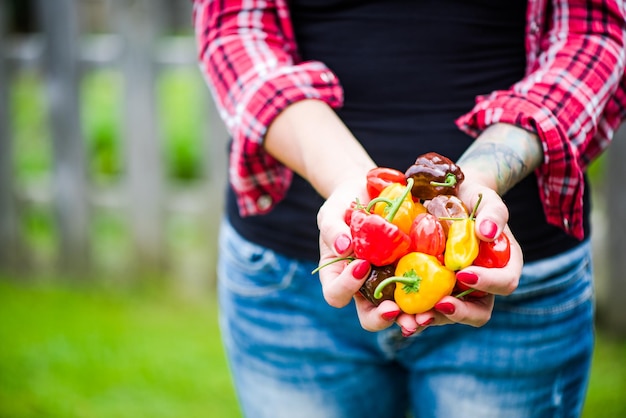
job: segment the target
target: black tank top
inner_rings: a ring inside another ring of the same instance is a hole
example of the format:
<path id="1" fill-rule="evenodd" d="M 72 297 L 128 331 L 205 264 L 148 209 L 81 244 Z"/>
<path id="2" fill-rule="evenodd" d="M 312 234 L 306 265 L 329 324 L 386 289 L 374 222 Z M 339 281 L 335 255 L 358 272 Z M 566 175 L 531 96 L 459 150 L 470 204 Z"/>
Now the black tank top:
<path id="1" fill-rule="evenodd" d="M 290 8 L 300 54 L 304 60 L 320 60 L 336 73 L 344 89 L 345 104 L 337 113 L 380 166 L 394 167 L 404 172 L 422 152 L 436 151 L 456 161 L 473 140 L 457 128 L 453 121 L 473 107 L 476 96 L 500 89 L 507 89 L 524 75 L 525 61 L 524 38 L 526 0 L 507 2 L 495 0 L 408 0 L 402 1 L 312 0 L 292 0 Z M 238 214 L 233 191 L 228 192 L 227 213 L 233 225 L 244 237 L 282 253 L 300 259 L 317 260 L 319 256 L 316 214 L 323 200 L 305 180 L 296 175 L 286 197 L 270 214 L 241 218 Z M 510 227 L 523 248 L 526 262 L 542 258 L 575 246 L 579 242 L 560 229 L 546 224 L 535 177 L 531 175 L 503 196 L 510 212 Z M 586 186 L 585 231 L 589 231 L 589 192 Z"/>

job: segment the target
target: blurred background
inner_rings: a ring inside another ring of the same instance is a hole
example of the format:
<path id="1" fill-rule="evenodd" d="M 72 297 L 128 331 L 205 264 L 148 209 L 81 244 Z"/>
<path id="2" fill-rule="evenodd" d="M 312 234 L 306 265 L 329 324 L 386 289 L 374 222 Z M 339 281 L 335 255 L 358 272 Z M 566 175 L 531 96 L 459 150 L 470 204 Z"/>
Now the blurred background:
<path id="1" fill-rule="evenodd" d="M 216 232 L 222 208 L 227 136 L 198 69 L 192 32 L 190 0 L 0 0 L 0 417 L 240 417 L 219 338 L 215 297 Z M 585 417 L 626 417 L 626 302 L 626 186 L 626 130 L 621 129 L 609 151 L 589 168 L 592 185 L 595 265 L 597 273 L 597 346 Z"/>

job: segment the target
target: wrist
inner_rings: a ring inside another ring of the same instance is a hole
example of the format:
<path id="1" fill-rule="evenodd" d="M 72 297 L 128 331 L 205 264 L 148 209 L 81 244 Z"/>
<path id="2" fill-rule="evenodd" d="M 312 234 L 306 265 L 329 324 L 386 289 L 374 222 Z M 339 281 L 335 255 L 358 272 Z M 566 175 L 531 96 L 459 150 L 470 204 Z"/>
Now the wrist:
<path id="1" fill-rule="evenodd" d="M 542 144 L 536 134 L 513 125 L 500 123 L 491 126 L 481 133 L 461 157 L 458 162 L 465 174 L 502 195 L 535 170 L 543 162 L 543 155 Z"/>

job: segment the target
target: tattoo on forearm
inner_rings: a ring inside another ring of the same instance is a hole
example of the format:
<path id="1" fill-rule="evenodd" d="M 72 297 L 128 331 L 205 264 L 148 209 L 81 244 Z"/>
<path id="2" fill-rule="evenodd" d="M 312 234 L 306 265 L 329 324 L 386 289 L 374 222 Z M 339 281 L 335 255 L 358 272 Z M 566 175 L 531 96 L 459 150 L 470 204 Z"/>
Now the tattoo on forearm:
<path id="1" fill-rule="evenodd" d="M 495 171 L 496 179 L 498 186 L 498 192 L 503 193 L 511 188 L 520 180 L 528 174 L 528 169 L 527 165 L 512 148 L 506 145 L 493 143 L 479 143 L 467 150 L 459 164 L 462 166 L 464 160 L 484 161 L 486 167 L 490 167 Z"/>
<path id="2" fill-rule="evenodd" d="M 498 193 L 503 194 L 532 172 L 542 161 L 542 155 L 541 145 L 534 134 L 515 128 L 513 129 L 501 130 L 492 135 L 477 139 L 465 152 L 458 162 L 461 167 L 465 164 L 470 164 L 474 167 L 481 167 L 495 175 Z"/>

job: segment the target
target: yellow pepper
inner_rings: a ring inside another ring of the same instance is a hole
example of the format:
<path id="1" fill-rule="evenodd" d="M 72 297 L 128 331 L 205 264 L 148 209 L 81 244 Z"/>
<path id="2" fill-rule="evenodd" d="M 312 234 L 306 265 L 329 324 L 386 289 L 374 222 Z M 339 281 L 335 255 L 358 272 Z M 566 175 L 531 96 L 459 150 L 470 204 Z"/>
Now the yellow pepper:
<path id="1" fill-rule="evenodd" d="M 471 265 L 479 252 L 479 240 L 475 233 L 475 221 L 470 218 L 460 220 L 456 221 L 451 224 L 449 229 L 444 256 L 444 262 L 446 267 L 451 270 L 456 271 L 460 270 Z"/>
<path id="2" fill-rule="evenodd" d="M 374 213 L 386 218 L 391 206 L 389 202 L 402 197 L 404 195 L 401 205 L 391 222 L 397 226 L 405 233 L 409 234 L 413 219 L 420 213 L 426 213 L 426 208 L 419 202 L 414 202 L 411 194 L 406 192 L 406 185 L 398 183 L 391 183 L 382 190 L 375 203 L 373 213 Z"/>
<path id="3" fill-rule="evenodd" d="M 382 296 L 382 288 L 391 283 L 396 283 L 396 288 L 394 292 L 394 299 L 402 311 L 409 314 L 417 314 L 429 311 L 443 297 L 452 294 L 456 281 L 455 273 L 441 264 L 438 259 L 434 256 L 419 252 L 411 252 L 400 258 L 396 266 L 395 275 L 384 280 L 377 286 L 373 296 L 378 298 Z"/>
<path id="4" fill-rule="evenodd" d="M 478 201 L 469 217 L 456 220 L 449 227 L 444 256 L 444 263 L 447 268 L 454 271 L 460 270 L 471 265 L 478 255 L 480 242 L 475 233 L 475 213 L 479 204 L 482 199 L 482 194 L 480 194 Z"/>

